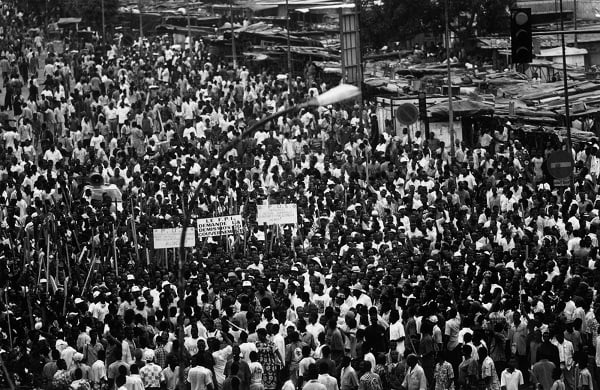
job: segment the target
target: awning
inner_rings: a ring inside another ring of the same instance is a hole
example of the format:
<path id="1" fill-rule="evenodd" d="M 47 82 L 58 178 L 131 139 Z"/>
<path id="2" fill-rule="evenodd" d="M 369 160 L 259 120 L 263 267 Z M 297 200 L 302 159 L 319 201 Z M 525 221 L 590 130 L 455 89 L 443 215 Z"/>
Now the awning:
<path id="1" fill-rule="evenodd" d="M 455 116 L 462 116 L 485 115 L 494 113 L 494 108 L 491 106 L 480 102 L 469 100 L 453 100 L 453 112 Z M 432 117 L 441 118 L 448 118 L 449 114 L 448 107 L 448 102 L 444 103 L 440 103 L 428 108 L 428 111 Z"/>
<path id="2" fill-rule="evenodd" d="M 556 47 L 554 48 L 546 49 L 542 49 L 538 56 L 543 57 L 557 57 L 562 56 L 562 47 Z M 565 47 L 565 56 L 575 56 L 584 55 L 588 54 L 588 50 L 581 48 Z"/>
<path id="3" fill-rule="evenodd" d="M 477 38 L 477 47 L 483 49 L 510 49 L 510 38 L 498 38 L 494 37 L 490 38 L 485 38 Z"/>
<path id="4" fill-rule="evenodd" d="M 81 23 L 82 19 L 80 18 L 68 17 L 70 18 L 60 18 L 57 23 L 59 26 L 61 25 L 76 24 Z"/>

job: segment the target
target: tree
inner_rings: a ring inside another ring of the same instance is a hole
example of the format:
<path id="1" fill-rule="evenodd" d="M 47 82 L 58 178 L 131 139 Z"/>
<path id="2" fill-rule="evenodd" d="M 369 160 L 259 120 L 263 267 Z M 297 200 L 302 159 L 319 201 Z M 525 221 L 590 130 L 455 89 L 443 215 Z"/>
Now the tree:
<path id="1" fill-rule="evenodd" d="M 426 16 L 424 3 L 428 3 L 430 0 L 417 1 L 411 0 L 385 0 L 381 2 L 375 3 L 369 0 L 362 0 L 361 25 L 361 34 L 363 38 L 363 45 L 377 49 L 391 42 L 404 40 L 412 38 L 418 34 L 426 31 L 427 25 L 424 18 Z"/>
<path id="2" fill-rule="evenodd" d="M 375 3 L 371 0 L 362 0 L 361 25 L 361 31 L 364 45 L 378 48 L 391 42 L 410 39 L 421 33 L 443 34 L 445 30 L 445 0 L 383 0 Z M 515 0 L 448 0 L 449 9 L 450 29 L 460 42 L 465 42 L 478 35 L 490 35 L 499 34 L 508 35 L 510 26 L 508 10 L 515 5 Z"/>
<path id="3" fill-rule="evenodd" d="M 102 32 L 102 1 L 98 0 L 62 0 L 56 3 L 59 3 L 61 16 L 66 17 L 82 17 L 82 26 L 88 26 L 97 31 Z M 119 5 L 118 0 L 104 0 L 104 7 L 105 23 L 108 29 L 112 26 L 116 25 L 118 21 L 118 11 Z"/>
<path id="4" fill-rule="evenodd" d="M 512 0 L 448 0 L 448 10 L 450 22 L 449 27 L 451 31 L 455 34 L 459 42 L 465 42 L 476 36 L 494 35 L 498 34 L 503 35 L 508 35 L 510 30 L 510 20 L 509 9 L 515 5 L 516 1 Z M 443 0 L 431 1 L 427 11 L 428 12 L 427 19 L 433 21 L 442 21 L 442 23 L 437 22 L 431 23 L 431 28 L 439 29 L 436 31 L 442 33 L 445 27 L 443 23 L 445 18 L 444 11 L 445 4 Z"/>

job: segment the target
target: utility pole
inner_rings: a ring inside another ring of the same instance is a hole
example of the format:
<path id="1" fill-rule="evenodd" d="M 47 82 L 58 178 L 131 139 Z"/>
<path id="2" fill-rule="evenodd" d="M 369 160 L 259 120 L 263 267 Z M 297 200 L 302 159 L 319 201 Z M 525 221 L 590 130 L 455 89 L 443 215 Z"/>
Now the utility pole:
<path id="1" fill-rule="evenodd" d="M 142 54 L 143 40 L 143 28 L 142 9 L 142 0 L 138 0 L 139 20 L 140 41 L 139 43 L 140 47 L 139 48 L 140 52 L 140 56 Z"/>
<path id="2" fill-rule="evenodd" d="M 188 33 L 188 38 L 190 50 L 190 57 L 193 50 L 193 42 L 191 30 L 191 19 L 190 15 L 189 10 L 186 11 L 187 15 Z"/>
<path id="3" fill-rule="evenodd" d="M 447 61 L 448 93 L 448 110 L 449 118 L 448 123 L 450 132 L 451 154 L 454 158 L 455 152 L 455 134 L 453 116 L 453 103 L 452 84 L 451 73 L 450 50 L 450 34 L 449 23 L 450 25 L 449 16 L 449 7 L 448 0 L 445 0 L 445 40 Z"/>
<path id="4" fill-rule="evenodd" d="M 577 0 L 573 0 L 573 14 L 572 18 L 575 32 L 577 29 Z M 578 46 L 578 42 L 577 33 L 575 33 L 574 36 L 574 47 L 576 47 Z M 562 19 L 562 14 L 561 16 L 561 21 Z"/>
<path id="5" fill-rule="evenodd" d="M 237 69 L 236 47 L 235 42 L 234 27 L 233 6 L 233 0 L 230 0 L 230 19 L 231 29 L 232 51 L 232 59 L 234 71 L 238 70 Z"/>
<path id="6" fill-rule="evenodd" d="M 104 0 L 101 0 L 102 21 L 102 34 L 103 50 L 103 54 L 106 50 L 106 35 L 105 16 L 105 4 Z"/>
<path id="7" fill-rule="evenodd" d="M 286 28 L 287 34 L 287 59 L 288 73 L 287 77 L 288 87 L 288 98 L 291 93 L 292 79 L 291 81 L 293 71 L 292 66 L 291 48 L 290 41 L 290 24 L 289 15 L 290 17 L 289 8 L 289 0 L 286 0 L 286 22 L 287 24 Z"/>
<path id="8" fill-rule="evenodd" d="M 567 147 L 569 155 L 573 162 L 572 140 L 571 135 L 571 130 L 570 109 L 569 104 L 568 85 L 567 74 L 566 55 L 565 34 L 561 33 L 562 58 L 563 64 L 563 83 L 564 89 L 565 111 L 565 117 L 567 133 Z M 560 0 L 560 19 L 561 31 L 565 32 L 564 31 L 563 1 Z M 571 174 L 570 179 L 570 187 L 573 191 L 574 187 L 574 181 L 573 174 Z"/>

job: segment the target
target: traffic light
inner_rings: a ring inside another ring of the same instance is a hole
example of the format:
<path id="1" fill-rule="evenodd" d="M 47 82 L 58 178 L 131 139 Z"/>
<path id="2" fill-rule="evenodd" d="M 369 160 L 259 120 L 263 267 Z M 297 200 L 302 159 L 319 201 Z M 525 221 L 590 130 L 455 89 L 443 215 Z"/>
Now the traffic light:
<path id="1" fill-rule="evenodd" d="M 514 63 L 531 63 L 533 56 L 532 34 L 531 15 L 531 8 L 519 8 L 511 10 L 511 39 L 512 61 Z"/>

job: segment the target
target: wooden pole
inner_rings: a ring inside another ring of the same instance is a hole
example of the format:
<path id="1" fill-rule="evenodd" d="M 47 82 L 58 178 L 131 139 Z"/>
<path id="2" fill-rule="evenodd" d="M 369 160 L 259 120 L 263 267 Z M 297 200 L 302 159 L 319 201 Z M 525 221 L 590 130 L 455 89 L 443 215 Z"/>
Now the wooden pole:
<path id="1" fill-rule="evenodd" d="M 116 243 L 117 238 L 116 233 L 116 228 L 114 223 L 113 226 L 113 249 L 115 265 L 115 274 L 117 278 L 119 273 L 118 268 L 119 265 L 118 262 L 117 252 Z"/>
<path id="2" fill-rule="evenodd" d="M 63 317 L 66 316 L 66 308 L 68 292 L 68 282 L 70 278 L 68 276 L 66 279 L 65 277 L 64 289 L 64 293 L 63 306 L 62 311 Z"/>
<path id="3" fill-rule="evenodd" d="M 49 288 L 50 264 L 50 252 L 49 254 L 50 248 L 50 242 L 49 240 L 47 227 L 46 226 L 45 230 L 46 250 L 46 294 L 50 293 L 49 292 Z"/>
<path id="4" fill-rule="evenodd" d="M 28 287 L 24 286 L 24 291 L 26 298 L 27 305 L 29 318 L 30 325 L 30 329 L 34 329 L 34 322 L 32 306 L 31 301 L 31 295 L 28 290 Z"/>
<path id="5" fill-rule="evenodd" d="M 96 257 L 93 257 L 92 260 L 89 271 L 87 276 L 81 293 L 82 295 L 85 294 L 90 277 L 92 272 L 95 267 L 96 261 Z"/>
<path id="6" fill-rule="evenodd" d="M 134 200 L 130 199 L 131 211 L 131 220 L 132 228 L 133 240 L 135 248 L 136 257 L 137 265 L 140 265 L 139 249 L 138 246 L 137 235 L 135 219 L 134 209 L 133 205 L 133 201 Z"/>
<path id="7" fill-rule="evenodd" d="M 10 374 L 7 369 L 1 356 L 0 357 L 0 364 L 2 367 L 3 372 L 4 370 L 4 376 L 8 382 L 9 386 L 9 387 L 11 390 L 15 390 L 16 389 L 14 383 Z"/>
<path id="8" fill-rule="evenodd" d="M 9 339 L 10 347 L 11 351 L 13 349 L 13 345 L 12 328 L 10 316 L 10 311 L 8 305 L 8 293 L 6 289 L 5 292 L 5 300 L 7 308 L 7 319 L 8 325 Z"/>
<path id="9" fill-rule="evenodd" d="M 70 257 L 70 255 L 68 245 L 69 245 L 68 242 L 65 241 L 66 259 L 65 263 L 66 263 L 68 275 L 69 279 L 71 276 Z"/>

